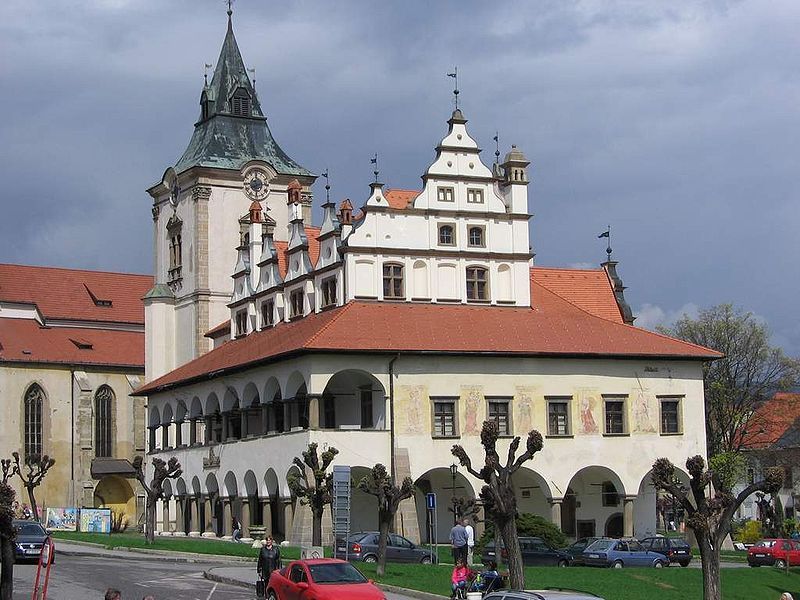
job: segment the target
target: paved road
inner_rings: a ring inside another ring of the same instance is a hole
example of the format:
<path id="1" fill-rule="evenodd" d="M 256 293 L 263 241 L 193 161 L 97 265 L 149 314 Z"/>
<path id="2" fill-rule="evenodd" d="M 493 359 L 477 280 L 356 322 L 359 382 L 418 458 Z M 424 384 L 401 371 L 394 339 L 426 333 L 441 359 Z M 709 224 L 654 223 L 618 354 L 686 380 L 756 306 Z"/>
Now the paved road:
<path id="1" fill-rule="evenodd" d="M 219 565 L 211 563 L 185 563 L 167 562 L 149 559 L 123 559 L 111 557 L 77 556 L 68 556 L 61 554 L 52 568 L 47 599 L 58 600 L 101 600 L 107 588 L 114 587 L 122 591 L 124 600 L 139 600 L 149 594 L 160 600 L 253 600 L 254 592 L 245 588 L 205 580 L 202 572 Z M 16 564 L 14 571 L 14 600 L 30 600 L 37 565 Z M 409 600 L 404 596 L 386 593 L 388 600 Z"/>

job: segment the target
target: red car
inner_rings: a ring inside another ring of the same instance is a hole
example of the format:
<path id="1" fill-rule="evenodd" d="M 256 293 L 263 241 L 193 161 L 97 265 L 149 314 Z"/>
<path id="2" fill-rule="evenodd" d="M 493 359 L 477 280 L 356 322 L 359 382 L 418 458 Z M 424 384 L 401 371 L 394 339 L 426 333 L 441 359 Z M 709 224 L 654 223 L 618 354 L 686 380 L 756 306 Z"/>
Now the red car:
<path id="1" fill-rule="evenodd" d="M 748 564 L 752 567 L 758 567 L 763 565 L 774 566 L 780 568 L 784 568 L 787 563 L 791 566 L 800 566 L 800 542 L 788 539 L 764 540 L 748 549 Z"/>
<path id="2" fill-rule="evenodd" d="M 351 564 L 343 560 L 323 558 L 293 561 L 282 569 L 272 572 L 267 585 L 267 597 L 271 600 L 337 600 L 345 598 L 349 600 L 386 600 L 385 596 L 379 588 L 369 581 Z"/>

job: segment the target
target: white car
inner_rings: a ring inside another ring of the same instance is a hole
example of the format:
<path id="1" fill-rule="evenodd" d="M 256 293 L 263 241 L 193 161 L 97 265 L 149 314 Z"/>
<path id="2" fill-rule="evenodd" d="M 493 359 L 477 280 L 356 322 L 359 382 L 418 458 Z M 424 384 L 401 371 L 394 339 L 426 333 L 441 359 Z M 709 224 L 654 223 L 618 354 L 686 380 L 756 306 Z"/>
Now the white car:
<path id="1" fill-rule="evenodd" d="M 586 592 L 556 588 L 541 590 L 528 590 L 522 591 L 504 590 L 493 592 L 483 597 L 483 600 L 604 600 L 600 597 Z"/>

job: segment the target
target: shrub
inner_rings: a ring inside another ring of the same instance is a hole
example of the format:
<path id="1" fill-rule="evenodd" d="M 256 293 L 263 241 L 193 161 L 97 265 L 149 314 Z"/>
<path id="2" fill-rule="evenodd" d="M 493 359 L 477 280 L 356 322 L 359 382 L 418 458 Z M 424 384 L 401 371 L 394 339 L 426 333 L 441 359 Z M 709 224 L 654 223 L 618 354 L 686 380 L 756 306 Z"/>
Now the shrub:
<path id="1" fill-rule="evenodd" d="M 762 530 L 760 521 L 750 521 L 746 522 L 740 531 L 740 541 L 744 543 L 754 543 L 762 538 Z"/>
<path id="2" fill-rule="evenodd" d="M 782 535 L 787 538 L 790 537 L 798 531 L 797 523 L 794 519 L 788 518 L 783 521 L 782 528 Z"/>
<path id="3" fill-rule="evenodd" d="M 567 545 L 567 538 L 557 526 L 540 516 L 528 513 L 517 515 L 515 520 L 517 527 L 518 535 L 525 537 L 538 537 L 542 539 L 549 545 L 555 548 L 561 548 Z M 494 525 L 492 521 L 487 520 L 485 530 L 476 544 L 476 552 L 480 553 L 486 545 L 494 540 Z"/>

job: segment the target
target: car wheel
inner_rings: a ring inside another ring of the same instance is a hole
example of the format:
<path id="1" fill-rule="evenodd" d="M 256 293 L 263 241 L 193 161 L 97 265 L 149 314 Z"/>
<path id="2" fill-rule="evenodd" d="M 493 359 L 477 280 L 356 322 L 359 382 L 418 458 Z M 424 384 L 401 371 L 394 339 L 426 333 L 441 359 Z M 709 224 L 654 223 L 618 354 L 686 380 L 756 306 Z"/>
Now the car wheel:
<path id="1" fill-rule="evenodd" d="M 622 561 L 616 560 L 612 565 L 612 567 L 616 569 L 620 569 L 624 566 Z"/>
<path id="2" fill-rule="evenodd" d="M 558 562 L 558 567 L 568 567 L 569 565 L 568 561 L 563 559 Z"/>
<path id="3" fill-rule="evenodd" d="M 423 556 L 420 562 L 421 564 L 430 565 L 432 562 L 431 557 L 428 555 L 424 556 Z"/>
<path id="4" fill-rule="evenodd" d="M 664 563 L 662 561 L 656 560 L 653 567 L 659 569 L 664 567 Z"/>
<path id="5" fill-rule="evenodd" d="M 374 555 L 370 554 L 371 555 L 366 555 L 362 560 L 366 563 L 376 563 L 378 558 Z"/>
<path id="6" fill-rule="evenodd" d="M 685 562 L 680 562 L 680 566 L 684 568 L 689 566 L 689 562 L 687 561 L 683 561 Z"/>
<path id="7" fill-rule="evenodd" d="M 268 594 L 268 599 L 271 600 L 278 600 L 276 593 L 272 590 L 270 590 Z"/>
<path id="8" fill-rule="evenodd" d="M 779 569 L 784 569 L 786 566 L 786 562 L 782 559 L 778 559 L 777 561 L 776 559 L 774 566 Z"/>

